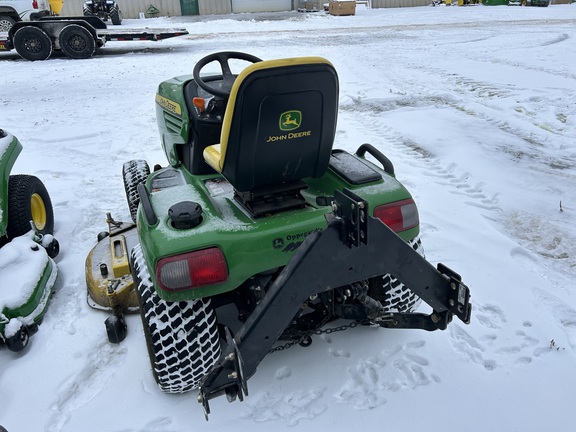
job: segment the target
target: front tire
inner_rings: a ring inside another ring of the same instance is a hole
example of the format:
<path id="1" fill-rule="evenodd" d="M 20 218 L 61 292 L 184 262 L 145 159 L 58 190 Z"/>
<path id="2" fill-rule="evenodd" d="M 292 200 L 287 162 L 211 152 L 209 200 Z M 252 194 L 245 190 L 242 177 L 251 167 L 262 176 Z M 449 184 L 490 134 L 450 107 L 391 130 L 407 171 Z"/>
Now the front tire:
<path id="1" fill-rule="evenodd" d="M 36 230 L 43 235 L 49 234 L 53 234 L 54 226 L 54 218 L 52 204 L 48 193 L 44 185 L 37 177 L 29 175 L 14 175 L 9 177 L 8 198 L 8 220 L 7 233 L 9 238 L 14 238 L 25 234 L 31 230 L 30 221 L 34 223 Z"/>
<path id="2" fill-rule="evenodd" d="M 127 201 L 132 220 L 135 224 L 136 222 L 137 211 L 140 200 L 140 196 L 137 190 L 138 185 L 145 182 L 150 173 L 150 169 L 148 163 L 144 160 L 133 160 L 126 162 L 123 166 L 122 173 Z"/>
<path id="3" fill-rule="evenodd" d="M 137 292 L 146 342 L 154 378 L 161 390 L 168 393 L 183 393 L 198 387 L 200 381 L 218 361 L 221 352 L 216 317 L 209 299 L 203 299 L 175 302 L 168 302 L 160 298 L 156 292 L 139 245 L 132 250 L 131 256 L 134 280 L 137 287 Z"/>

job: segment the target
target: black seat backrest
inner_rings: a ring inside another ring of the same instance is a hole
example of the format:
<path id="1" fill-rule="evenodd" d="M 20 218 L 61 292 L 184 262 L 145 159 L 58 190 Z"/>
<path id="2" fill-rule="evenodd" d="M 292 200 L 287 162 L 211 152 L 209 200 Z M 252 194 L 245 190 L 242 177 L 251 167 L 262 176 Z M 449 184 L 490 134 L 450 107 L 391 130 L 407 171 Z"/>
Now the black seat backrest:
<path id="1" fill-rule="evenodd" d="M 283 185 L 309 177 L 321 177 L 327 169 L 335 135 L 338 106 L 338 78 L 334 67 L 320 56 L 259 62 L 246 68 L 237 78 L 231 93 L 223 123 L 221 141 L 218 148 L 220 160 L 215 168 L 239 191 L 243 192 Z"/>

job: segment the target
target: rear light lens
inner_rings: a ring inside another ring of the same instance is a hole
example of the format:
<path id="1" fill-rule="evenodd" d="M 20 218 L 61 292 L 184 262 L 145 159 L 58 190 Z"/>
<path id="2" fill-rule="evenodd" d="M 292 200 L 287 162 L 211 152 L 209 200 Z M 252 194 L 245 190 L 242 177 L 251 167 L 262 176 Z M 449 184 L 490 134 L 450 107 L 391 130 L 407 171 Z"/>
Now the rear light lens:
<path id="1" fill-rule="evenodd" d="M 419 217 L 417 208 L 414 200 L 410 198 L 405 200 L 399 201 L 389 204 L 379 206 L 374 209 L 374 216 L 379 219 L 395 232 L 401 232 L 416 227 L 419 223 Z"/>
<path id="2" fill-rule="evenodd" d="M 38 9 L 38 2 L 35 0 L 33 0 L 32 5 L 33 9 Z"/>
<path id="3" fill-rule="evenodd" d="M 162 289 L 168 291 L 175 291 L 202 287 L 223 282 L 228 279 L 228 271 L 226 261 L 223 252 L 218 248 L 207 249 L 161 259 L 156 266 L 156 273 L 159 284 Z"/>

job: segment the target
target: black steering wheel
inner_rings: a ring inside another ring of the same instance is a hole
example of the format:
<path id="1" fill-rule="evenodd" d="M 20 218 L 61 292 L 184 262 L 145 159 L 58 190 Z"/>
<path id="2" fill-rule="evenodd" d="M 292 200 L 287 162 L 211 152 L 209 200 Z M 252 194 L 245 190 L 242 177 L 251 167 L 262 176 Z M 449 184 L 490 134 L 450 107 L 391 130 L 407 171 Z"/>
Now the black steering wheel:
<path id="1" fill-rule="evenodd" d="M 256 63 L 262 61 L 260 58 L 246 53 L 226 51 L 228 52 L 219 52 L 206 56 L 198 61 L 195 66 L 193 72 L 193 77 L 198 86 L 209 93 L 224 98 L 228 98 L 230 94 L 232 86 L 237 76 L 230 71 L 229 60 L 231 59 L 235 59 L 247 61 L 252 63 Z M 220 77 L 213 77 L 206 81 L 201 77 L 200 72 L 205 66 L 214 61 L 218 61 L 220 65 L 222 73 Z M 207 82 L 219 80 L 221 78 L 222 81 L 219 87 L 210 86 Z"/>

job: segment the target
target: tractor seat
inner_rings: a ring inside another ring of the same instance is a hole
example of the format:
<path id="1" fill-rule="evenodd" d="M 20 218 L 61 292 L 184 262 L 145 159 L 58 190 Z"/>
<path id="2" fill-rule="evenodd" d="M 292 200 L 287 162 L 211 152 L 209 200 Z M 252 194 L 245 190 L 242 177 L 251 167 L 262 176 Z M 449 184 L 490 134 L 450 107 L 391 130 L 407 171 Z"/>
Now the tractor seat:
<path id="1" fill-rule="evenodd" d="M 236 200 L 252 213 L 255 217 L 304 206 L 306 202 L 299 192 L 307 185 L 301 180 L 308 177 L 321 177 L 326 171 L 329 162 L 335 134 L 338 106 L 338 76 L 331 63 L 321 57 L 303 57 L 259 62 L 249 66 L 240 73 L 234 82 L 223 120 L 220 143 L 206 148 L 203 154 L 205 161 L 225 178 L 234 187 Z"/>

